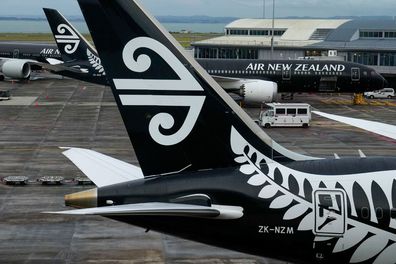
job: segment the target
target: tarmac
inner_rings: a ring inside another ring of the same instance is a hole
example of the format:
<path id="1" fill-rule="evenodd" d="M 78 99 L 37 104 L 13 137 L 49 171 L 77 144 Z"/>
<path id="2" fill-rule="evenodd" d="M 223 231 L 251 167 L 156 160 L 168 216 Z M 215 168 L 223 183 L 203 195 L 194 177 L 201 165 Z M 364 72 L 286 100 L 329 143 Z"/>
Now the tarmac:
<path id="1" fill-rule="evenodd" d="M 284 263 L 200 244 L 153 232 L 146 232 L 142 229 L 100 217 L 78 217 L 58 216 L 42 214 L 43 211 L 65 210 L 63 199 L 64 194 L 76 192 L 94 186 L 79 186 L 72 180 L 83 175 L 68 159 L 63 156 L 60 147 L 76 147 L 89 148 L 136 165 L 138 164 L 110 88 L 67 79 L 51 78 L 26 82 L 0 82 L 0 90 L 7 89 L 11 90 L 12 100 L 0 102 L 0 178 L 11 176 L 26 176 L 30 179 L 26 186 L 11 186 L 0 183 L 0 263 L 170 263 L 204 263 L 227 264 Z M 272 138 L 285 147 L 297 152 L 314 156 L 331 157 L 336 153 L 341 157 L 350 156 L 358 156 L 358 149 L 362 150 L 367 156 L 396 156 L 396 141 L 314 115 L 310 128 L 273 128 L 265 130 Z M 375 100 L 364 106 L 353 106 L 350 95 L 332 96 L 326 95 L 302 94 L 295 96 L 294 102 L 305 102 L 310 104 L 316 109 L 328 113 L 367 119 L 396 125 L 396 100 Z M 65 184 L 44 186 L 37 182 L 42 176 L 61 176 L 65 178 Z M 259 108 L 245 109 L 254 119 L 258 119 Z"/>

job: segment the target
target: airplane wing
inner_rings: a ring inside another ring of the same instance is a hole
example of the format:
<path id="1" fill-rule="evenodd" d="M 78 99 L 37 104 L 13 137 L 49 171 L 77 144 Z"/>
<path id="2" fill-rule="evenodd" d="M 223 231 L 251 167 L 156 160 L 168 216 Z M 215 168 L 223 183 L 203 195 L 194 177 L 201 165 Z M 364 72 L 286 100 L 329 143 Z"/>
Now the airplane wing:
<path id="1" fill-rule="evenodd" d="M 83 73 L 83 71 L 79 68 L 72 67 L 66 64 L 62 63 L 59 64 L 43 63 L 35 61 L 29 61 L 29 64 L 33 65 L 37 65 L 42 67 L 44 69 L 49 70 L 55 73 L 63 71 L 65 71 L 77 73 Z"/>
<path id="2" fill-rule="evenodd" d="M 379 122 L 371 121 L 360 119 L 347 117 L 336 115 L 326 113 L 318 111 L 311 111 L 314 113 L 323 117 L 336 121 L 349 125 L 360 128 L 367 131 L 387 137 L 392 139 L 396 139 L 396 126 L 383 123 Z"/>
<path id="3" fill-rule="evenodd" d="M 212 75 L 213 79 L 215 79 L 217 83 L 218 82 L 237 82 L 241 80 L 242 79 L 236 78 L 227 77 L 221 76 L 216 76 Z"/>
<path id="4" fill-rule="evenodd" d="M 113 206 L 97 207 L 93 208 L 72 210 L 56 212 L 43 212 L 50 214 L 77 215 L 89 215 L 112 216 L 164 216 L 187 217 L 223 219 L 237 219 L 243 217 L 243 208 L 236 206 L 212 205 L 211 207 L 185 204 L 169 203 L 157 203 L 148 203 L 132 204 Z"/>
<path id="5" fill-rule="evenodd" d="M 125 162 L 113 158 L 91 150 L 78 148 L 71 148 L 61 154 L 65 155 L 69 159 L 90 179 L 94 182 L 97 187 L 102 187 L 125 182 L 145 178 L 140 168 Z"/>
<path id="6" fill-rule="evenodd" d="M 217 82 L 225 83 L 226 82 L 231 82 L 248 81 L 255 81 L 252 79 L 248 79 L 227 77 L 221 76 L 211 75 L 212 78 Z M 265 78 L 264 78 L 260 78 L 260 80 L 269 80 Z"/>

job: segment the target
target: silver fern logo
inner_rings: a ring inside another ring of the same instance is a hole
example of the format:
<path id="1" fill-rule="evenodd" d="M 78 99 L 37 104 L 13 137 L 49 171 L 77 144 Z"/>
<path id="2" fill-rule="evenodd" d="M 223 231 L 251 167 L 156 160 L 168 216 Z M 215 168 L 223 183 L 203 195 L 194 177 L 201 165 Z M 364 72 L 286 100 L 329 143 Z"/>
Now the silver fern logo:
<path id="1" fill-rule="evenodd" d="M 144 48 L 152 50 L 161 57 L 170 66 L 180 79 L 175 80 L 155 79 L 113 79 L 117 90 L 130 91 L 165 91 L 169 93 L 176 92 L 204 91 L 202 87 L 175 55 L 159 42 L 153 39 L 146 37 L 138 37 L 128 42 L 124 48 L 122 56 L 126 67 L 131 71 L 137 73 L 143 73 L 149 70 L 152 64 L 152 59 L 147 54 L 141 54 L 135 57 L 135 52 L 139 49 Z M 185 139 L 191 132 L 198 118 L 204 103 L 206 97 L 202 95 L 155 95 L 151 94 L 147 95 L 138 94 L 132 95 L 120 95 L 121 103 L 125 106 L 149 106 L 172 107 L 188 107 L 188 113 L 180 129 L 170 135 L 168 131 L 171 131 L 176 123 L 174 117 L 169 113 L 159 113 L 153 116 L 149 124 L 149 131 L 150 135 L 154 141 L 161 145 L 168 146 L 176 145 Z"/>
<path id="2" fill-rule="evenodd" d="M 336 242 L 332 252 L 337 253 L 351 251 L 350 263 L 359 263 L 374 259 L 374 264 L 391 263 L 396 263 L 396 257 L 394 253 L 396 249 L 396 221 L 384 212 L 380 212 L 379 208 L 392 208 L 391 197 L 396 195 L 396 188 L 395 171 L 387 171 L 359 174 L 331 176 L 310 174 L 294 170 L 280 164 L 260 153 L 241 136 L 236 129 L 232 127 L 231 138 L 232 151 L 238 156 L 234 160 L 240 164 L 240 171 L 249 177 L 247 184 L 262 188 L 258 195 L 262 199 L 271 200 L 270 209 L 279 210 L 284 210 L 283 220 L 299 220 L 298 231 L 311 231 L 315 236 L 314 242 L 323 242 L 332 240 Z M 361 207 L 361 201 L 367 201 L 367 207 Z"/>
<path id="3" fill-rule="evenodd" d="M 87 54 L 89 63 L 91 64 L 92 68 L 94 68 L 97 73 L 97 75 L 101 76 L 105 76 L 106 75 L 104 69 L 104 68 L 101 63 L 101 59 L 94 54 L 88 49 L 87 50 Z"/>
<path id="4" fill-rule="evenodd" d="M 56 42 L 59 44 L 65 44 L 64 49 L 64 51 L 68 54 L 73 54 L 77 49 L 80 42 L 79 36 L 77 34 L 73 29 L 73 28 L 68 25 L 64 24 L 60 24 L 57 28 L 57 33 L 58 31 L 59 35 L 55 35 Z"/>

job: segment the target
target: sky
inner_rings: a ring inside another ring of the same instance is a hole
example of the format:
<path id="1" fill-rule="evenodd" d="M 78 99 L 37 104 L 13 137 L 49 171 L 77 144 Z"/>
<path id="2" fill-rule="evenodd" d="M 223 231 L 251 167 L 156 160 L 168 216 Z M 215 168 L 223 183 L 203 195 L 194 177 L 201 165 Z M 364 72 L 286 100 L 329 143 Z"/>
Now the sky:
<path id="1" fill-rule="evenodd" d="M 219 16 L 223 17 L 228 16 L 235 17 L 248 18 L 263 17 L 263 3 L 266 2 L 266 17 L 272 16 L 272 4 L 273 0 L 140 0 L 149 11 L 155 15 L 191 16 L 196 15 Z M 382 15 L 391 16 L 396 16 L 396 7 L 395 0 L 296 0 L 292 1 L 288 0 L 275 0 L 276 12 L 276 17 L 299 16 L 329 17 L 336 16 L 378 16 Z M 82 16 L 76 0 L 0 0 L 0 16 L 38 16 L 43 15 L 41 7 L 48 7 L 57 9 L 67 16 Z"/>

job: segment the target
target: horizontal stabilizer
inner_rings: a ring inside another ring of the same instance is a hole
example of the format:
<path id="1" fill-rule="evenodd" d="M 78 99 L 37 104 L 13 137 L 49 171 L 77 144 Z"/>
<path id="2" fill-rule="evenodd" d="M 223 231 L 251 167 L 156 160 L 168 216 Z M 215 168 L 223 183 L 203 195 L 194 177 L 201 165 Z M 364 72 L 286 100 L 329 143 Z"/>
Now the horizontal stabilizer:
<path id="1" fill-rule="evenodd" d="M 60 71 L 65 71 L 75 73 L 81 73 L 81 70 L 69 67 L 69 66 L 63 63 L 56 63 L 55 60 L 53 60 L 49 63 L 45 63 L 34 61 L 29 61 L 29 64 L 39 66 L 46 70 L 52 71 L 55 73 L 62 72 Z"/>
<path id="2" fill-rule="evenodd" d="M 213 205 L 210 207 L 184 204 L 170 203 L 141 203 L 139 204 L 131 204 L 115 206 L 97 207 L 93 208 L 72 210 L 56 212 L 44 212 L 51 214 L 76 215 L 89 215 L 112 216 L 120 216 L 124 215 L 133 216 L 163 216 L 186 217 L 206 218 L 223 219 L 237 219 L 243 216 L 243 207 L 231 206 Z"/>
<path id="3" fill-rule="evenodd" d="M 88 178 L 94 182 L 97 187 L 102 187 L 125 182 L 144 178 L 143 174 L 140 168 L 136 166 L 127 163 L 102 154 L 91 150 L 78 148 L 70 148 L 70 149 L 62 153 L 75 164 Z"/>

